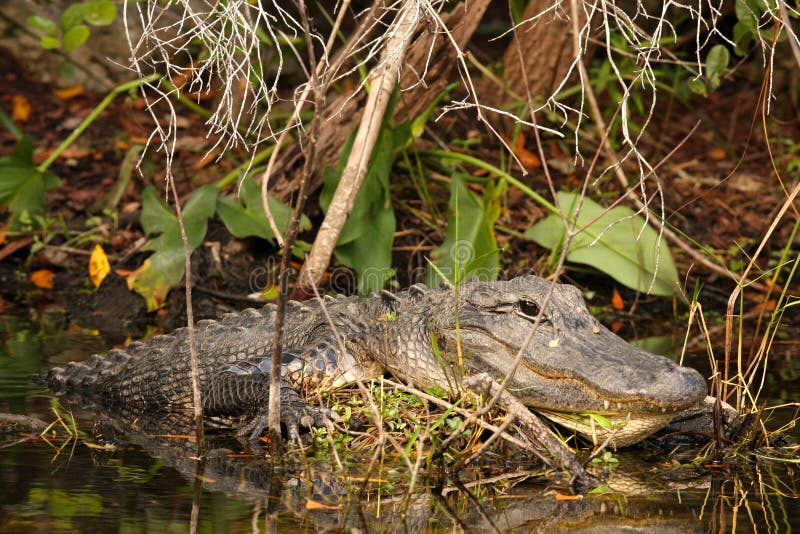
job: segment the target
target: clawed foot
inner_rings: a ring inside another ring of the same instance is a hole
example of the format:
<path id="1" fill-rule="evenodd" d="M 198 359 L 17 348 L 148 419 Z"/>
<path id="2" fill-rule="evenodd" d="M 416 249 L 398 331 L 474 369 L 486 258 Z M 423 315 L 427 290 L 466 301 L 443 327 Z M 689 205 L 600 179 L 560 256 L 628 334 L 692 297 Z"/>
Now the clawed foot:
<path id="1" fill-rule="evenodd" d="M 282 424 L 288 431 L 289 436 L 296 437 L 300 436 L 300 428 L 325 427 L 325 420 L 334 420 L 338 417 L 327 408 L 312 405 L 304 401 L 297 391 L 287 386 L 281 387 L 280 420 Z M 239 435 L 248 436 L 251 441 L 256 441 L 268 425 L 268 411 L 266 405 L 251 421 L 239 430 Z"/>

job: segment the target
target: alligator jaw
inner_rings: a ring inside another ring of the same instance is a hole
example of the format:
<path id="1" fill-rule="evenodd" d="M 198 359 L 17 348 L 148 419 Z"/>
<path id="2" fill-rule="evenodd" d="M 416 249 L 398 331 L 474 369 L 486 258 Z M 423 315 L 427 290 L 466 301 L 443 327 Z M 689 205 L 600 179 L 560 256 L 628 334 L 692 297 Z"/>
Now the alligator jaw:
<path id="1" fill-rule="evenodd" d="M 516 308 L 512 299 L 522 300 L 528 309 L 542 308 L 552 284 L 542 279 L 526 277 L 497 285 L 499 294 L 494 304 L 483 283 L 478 298 L 465 297 L 466 303 L 459 311 L 461 345 L 468 352 L 464 362 L 472 372 L 486 372 L 498 380 L 513 373 L 508 390 L 529 408 L 549 411 L 548 417 L 587 436 L 602 440 L 610 433 L 598 424 L 583 424 L 577 414 L 598 414 L 611 421 L 616 432 L 612 443 L 621 446 L 633 444 L 665 426 L 675 414 L 700 403 L 705 397 L 707 388 L 704 378 L 694 369 L 680 366 L 667 358 L 650 353 L 629 344 L 598 323 L 589 313 L 579 291 L 572 286 L 556 285 L 538 325 L 530 313 L 508 313 Z M 456 331 L 444 329 L 450 346 L 454 346 Z M 491 306 L 503 309 L 504 313 L 486 313 Z M 520 364 L 514 369 L 513 363 L 522 348 Z M 552 412 L 567 414 L 551 416 Z"/>

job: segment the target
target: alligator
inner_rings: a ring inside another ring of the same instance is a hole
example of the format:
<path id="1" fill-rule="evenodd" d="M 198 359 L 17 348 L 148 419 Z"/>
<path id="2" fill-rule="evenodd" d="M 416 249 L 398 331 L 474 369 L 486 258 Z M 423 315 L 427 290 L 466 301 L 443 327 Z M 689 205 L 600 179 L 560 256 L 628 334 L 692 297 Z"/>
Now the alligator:
<path id="1" fill-rule="evenodd" d="M 428 289 L 418 285 L 397 293 L 384 292 L 366 297 L 341 296 L 303 302 L 288 303 L 282 345 L 281 421 L 294 427 L 321 425 L 328 411 L 305 402 L 304 396 L 388 374 L 419 388 L 436 388 L 454 397 L 463 394 L 463 377 L 484 372 L 499 380 L 511 375 L 506 388 L 526 406 L 567 427 L 600 441 L 610 436 L 617 447 L 634 444 L 667 425 L 674 416 L 701 403 L 707 394 L 707 383 L 697 371 L 630 345 L 599 323 L 589 312 L 579 288 L 530 275 L 506 281 L 488 282 L 472 281 L 453 288 Z M 264 307 L 225 315 L 220 320 L 202 320 L 194 326 L 203 412 L 208 422 L 236 427 L 241 434 L 256 438 L 266 427 L 269 384 L 276 307 L 270 303 Z M 119 406 L 142 413 L 191 412 L 192 398 L 187 328 L 170 333 L 50 370 L 45 380 L 56 394 L 68 394 L 101 406 Z M 610 428 L 592 423 L 597 417 L 584 418 L 581 414 L 600 414 L 612 423 Z"/>

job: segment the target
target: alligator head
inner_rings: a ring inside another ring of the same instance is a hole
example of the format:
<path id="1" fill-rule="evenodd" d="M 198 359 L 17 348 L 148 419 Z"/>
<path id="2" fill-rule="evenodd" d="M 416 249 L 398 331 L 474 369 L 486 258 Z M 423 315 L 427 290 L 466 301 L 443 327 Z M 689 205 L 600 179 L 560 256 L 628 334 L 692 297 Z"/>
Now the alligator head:
<path id="1" fill-rule="evenodd" d="M 441 347 L 451 358 L 460 345 L 461 360 L 471 372 L 487 372 L 499 381 L 511 373 L 508 390 L 529 407 L 564 425 L 601 442 L 614 430 L 613 443 L 619 446 L 631 445 L 665 426 L 675 414 L 700 403 L 707 394 L 706 381 L 696 370 L 680 366 L 667 358 L 650 353 L 629 344 L 604 327 L 589 313 L 579 290 L 573 286 L 556 284 L 534 276 L 524 276 L 505 282 L 463 284 L 458 290 L 457 308 L 434 316 L 429 326 Z M 611 430 L 593 422 L 597 419 L 584 414 L 600 414 L 611 423 Z M 513 366 L 518 354 L 522 354 L 518 366 Z"/>

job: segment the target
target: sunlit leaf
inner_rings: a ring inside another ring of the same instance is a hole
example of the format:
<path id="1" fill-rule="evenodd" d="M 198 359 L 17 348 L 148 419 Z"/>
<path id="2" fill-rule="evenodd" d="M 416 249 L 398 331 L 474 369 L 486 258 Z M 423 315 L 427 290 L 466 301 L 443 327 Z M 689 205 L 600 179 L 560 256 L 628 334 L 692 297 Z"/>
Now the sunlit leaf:
<path id="1" fill-rule="evenodd" d="M 585 198 L 577 218 L 577 227 L 584 229 L 572 239 L 567 255 L 569 261 L 589 265 L 607 274 L 625 286 L 644 292 L 668 296 L 675 294 L 679 283 L 678 273 L 668 247 L 655 230 L 646 224 L 645 220 L 627 207 L 619 206 L 603 213 L 604 208 L 590 199 Z M 524 235 L 542 246 L 559 252 L 563 246 L 566 232 L 560 216 L 552 214 L 527 230 Z M 579 198 L 577 193 L 559 192 L 558 197 L 560 205 L 571 225 Z"/>
<path id="2" fill-rule="evenodd" d="M 127 276 L 128 287 L 142 295 L 146 300 L 149 311 L 153 311 L 162 305 L 170 288 L 181 280 L 185 274 L 184 247 L 177 218 L 173 213 L 162 201 L 154 188 L 149 187 L 142 193 L 142 214 L 140 222 L 146 234 L 152 238 L 145 248 L 155 251 L 139 269 Z M 197 248 L 205 237 L 208 219 L 214 214 L 218 191 L 214 186 L 205 186 L 196 190 L 183 209 L 184 225 L 190 250 Z"/>
<path id="3" fill-rule="evenodd" d="M 64 101 L 69 100 L 78 96 L 84 93 L 84 87 L 79 85 L 67 88 L 57 89 L 54 92 L 55 96 L 59 99 Z"/>
<path id="4" fill-rule="evenodd" d="M 232 235 L 238 238 L 257 237 L 272 241 L 274 236 L 266 217 L 261 198 L 261 187 L 249 174 L 244 180 L 240 188 L 240 200 L 234 200 L 220 195 L 217 201 L 217 211 L 221 219 Z M 284 232 L 294 209 L 269 195 L 268 200 L 271 212 L 279 231 Z M 310 220 L 305 215 L 301 217 L 300 226 L 301 231 L 308 230 L 311 226 Z"/>
<path id="5" fill-rule="evenodd" d="M 57 24 L 52 20 L 48 18 L 37 15 L 31 15 L 26 20 L 31 26 L 49 36 L 57 36 L 59 31 Z"/>
<path id="6" fill-rule="evenodd" d="M 107 257 L 101 245 L 100 244 L 96 244 L 89 259 L 88 270 L 91 282 L 95 287 L 99 287 L 110 271 L 110 265 Z"/>
<path id="7" fill-rule="evenodd" d="M 96 26 L 105 26 L 111 24 L 115 19 L 117 15 L 117 8 L 115 2 L 108 0 L 98 0 L 94 1 L 85 2 L 84 20 L 90 24 Z"/>
<path id="8" fill-rule="evenodd" d="M 52 272 L 46 269 L 42 269 L 31 273 L 30 277 L 30 281 L 37 287 L 44 289 L 52 289 L 54 276 Z"/>
<path id="9" fill-rule="evenodd" d="M 27 122 L 30 116 L 31 108 L 30 103 L 26 97 L 22 95 L 12 95 L 12 119 L 18 122 Z"/>
<path id="10" fill-rule="evenodd" d="M 73 3 L 64 10 L 60 18 L 61 29 L 65 34 L 84 21 L 85 7 L 85 3 L 79 2 L 77 3 Z"/>
<path id="11" fill-rule="evenodd" d="M 89 27 L 81 24 L 70 29 L 69 31 L 65 32 L 63 37 L 64 41 L 64 49 L 66 52 L 70 52 L 76 49 L 86 42 L 90 34 Z"/>
<path id="12" fill-rule="evenodd" d="M 49 36 L 42 36 L 40 42 L 42 48 L 50 50 L 54 49 L 58 49 L 61 45 L 60 41 L 57 37 Z"/>

